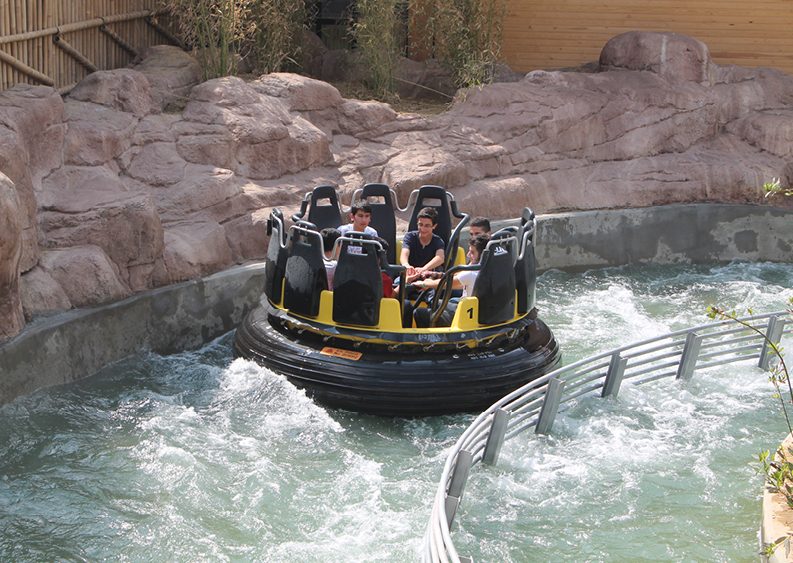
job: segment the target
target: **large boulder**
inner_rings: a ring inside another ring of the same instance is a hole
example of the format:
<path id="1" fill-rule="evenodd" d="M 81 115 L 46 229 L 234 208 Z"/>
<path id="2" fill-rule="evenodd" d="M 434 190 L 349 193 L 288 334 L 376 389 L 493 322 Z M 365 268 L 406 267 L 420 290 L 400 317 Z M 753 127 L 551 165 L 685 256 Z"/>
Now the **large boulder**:
<path id="1" fill-rule="evenodd" d="M 711 84 L 711 62 L 708 48 L 704 43 L 692 37 L 676 33 L 641 31 L 632 31 L 618 35 L 609 40 L 601 52 L 600 59 L 600 71 L 624 70 L 647 71 L 657 74 L 672 84 L 679 84 L 685 82 L 693 82 L 704 84 Z"/>
<path id="2" fill-rule="evenodd" d="M 0 93 L 0 170 L 8 176 L 16 187 L 22 210 L 20 218 L 22 229 L 22 252 L 20 269 L 23 273 L 34 267 L 38 260 L 38 237 L 36 213 L 36 193 L 40 187 L 41 179 L 62 164 L 62 143 L 67 130 L 68 117 L 63 101 L 57 90 L 48 87 L 19 84 Z"/>
<path id="3" fill-rule="evenodd" d="M 101 248 L 93 245 L 83 245 L 60 250 L 50 250 L 42 252 L 40 263 L 41 269 L 59 284 L 74 307 L 82 307 L 118 301 L 132 294 L 129 289 L 119 278 L 117 268 Z"/>
<path id="4" fill-rule="evenodd" d="M 131 280 L 129 269 L 152 264 L 163 258 L 164 240 L 163 229 L 157 209 L 150 194 L 145 192 L 130 192 L 115 172 L 106 167 L 75 167 L 67 166 L 56 171 L 45 180 L 40 198 L 39 218 L 42 232 L 42 245 L 47 248 L 67 248 L 75 246 L 90 245 L 100 247 L 114 264 L 120 279 L 134 290 L 148 289 L 162 284 L 165 280 L 155 278 Z"/>
<path id="5" fill-rule="evenodd" d="M 72 308 L 72 304 L 62 287 L 48 274 L 42 268 L 36 267 L 20 277 L 20 293 L 25 319 L 28 323 L 39 316 L 51 314 Z"/>
<path id="6" fill-rule="evenodd" d="M 70 99 L 103 105 L 141 118 L 147 115 L 160 112 L 160 107 L 154 99 L 149 82 L 145 75 L 137 71 L 129 69 L 114 69 L 116 70 L 97 71 L 88 75 L 78 83 L 69 95 Z"/>
<path id="7" fill-rule="evenodd" d="M 0 172 L 0 297 L 0 340 L 15 336 L 24 326 L 23 310 L 19 292 L 20 260 L 22 252 L 22 225 L 20 219 L 24 215 L 14 185 L 9 178 Z"/>
<path id="8" fill-rule="evenodd" d="M 200 83 L 204 73 L 201 66 L 193 56 L 178 47 L 167 45 L 156 45 L 148 48 L 133 61 L 133 69 L 144 75 L 149 83 L 153 98 L 162 110 L 166 110 L 170 104 L 182 105 L 186 102 L 193 87 Z"/>
<path id="9" fill-rule="evenodd" d="M 330 158 L 329 141 L 325 133 L 298 116 L 291 117 L 289 104 L 296 103 L 294 96 L 298 94 L 309 99 L 300 103 L 300 107 L 312 107 L 323 102 L 310 95 L 314 81 L 287 80 L 280 89 L 269 87 L 266 82 L 254 87 L 238 78 L 228 77 L 206 82 L 195 88 L 188 103 L 183 112 L 184 119 L 190 122 L 207 125 L 214 131 L 219 124 L 227 129 L 231 136 L 224 138 L 231 162 L 216 163 L 228 166 L 239 175 L 254 179 L 271 179 L 323 164 Z M 279 98 L 266 92 L 278 93 Z"/>

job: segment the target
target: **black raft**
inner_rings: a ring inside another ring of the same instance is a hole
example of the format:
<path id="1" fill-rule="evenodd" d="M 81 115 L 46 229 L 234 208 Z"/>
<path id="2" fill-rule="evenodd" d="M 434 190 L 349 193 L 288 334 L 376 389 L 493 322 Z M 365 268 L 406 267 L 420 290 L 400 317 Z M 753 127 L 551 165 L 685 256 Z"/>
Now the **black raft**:
<path id="1" fill-rule="evenodd" d="M 266 262 L 266 282 L 261 304 L 244 319 L 235 336 L 235 353 L 283 375 L 313 398 L 327 406 L 376 415 L 413 417 L 482 411 L 508 393 L 559 366 L 560 351 L 551 331 L 537 316 L 535 305 L 536 283 L 533 238 L 536 222 L 530 209 L 524 211 L 521 225 L 494 233 L 477 266 L 464 265 L 462 249 L 448 255 L 440 287 L 431 298 L 423 291 L 413 304 L 383 297 L 383 272 L 396 279 L 404 296 L 404 267 L 391 265 L 380 243 L 363 234 L 349 233 L 338 239 L 333 253 L 339 255 L 331 293 L 328 289 L 320 229 L 335 222 L 341 210 L 334 189 L 324 185 L 308 195 L 300 214 L 293 216 L 295 224 L 286 231 L 281 211 L 274 208 L 268 220 L 269 245 Z M 439 187 L 425 186 L 411 194 L 410 202 L 415 202 L 412 224 L 419 209 L 435 202 L 446 220 L 438 232 L 449 248 L 455 248 L 469 217 L 458 213 L 452 195 Z M 450 327 L 436 327 L 452 293 L 444 289 L 456 271 L 479 269 L 472 296 L 460 300 Z M 377 217 L 389 217 L 381 208 L 373 216 L 372 225 L 385 240 L 394 240 L 394 193 L 382 184 L 374 184 L 353 195 L 389 207 L 391 220 L 374 222 Z M 430 328 L 415 328 L 412 308 L 427 308 L 420 317 L 429 320 Z M 308 201 L 313 197 L 311 208 L 321 210 L 303 222 Z M 451 216 L 462 219 L 451 233 Z M 331 205 L 317 205 L 323 199 Z"/>

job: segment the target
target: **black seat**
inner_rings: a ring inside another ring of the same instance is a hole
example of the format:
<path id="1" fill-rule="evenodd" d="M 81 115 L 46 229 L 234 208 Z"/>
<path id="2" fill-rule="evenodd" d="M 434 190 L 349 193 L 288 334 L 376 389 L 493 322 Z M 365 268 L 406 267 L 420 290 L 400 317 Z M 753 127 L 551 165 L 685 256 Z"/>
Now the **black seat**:
<path id="1" fill-rule="evenodd" d="M 340 240 L 339 256 L 334 276 L 333 320 L 337 323 L 365 326 L 375 326 L 379 323 L 380 301 L 383 296 L 383 282 L 378 254 L 379 244 L 364 233 L 347 233 Z"/>
<path id="2" fill-rule="evenodd" d="M 515 264 L 516 258 L 515 237 L 495 239 L 489 242 L 480 259 L 481 267 L 473 288 L 473 296 L 479 298 L 479 316 L 478 321 L 480 325 L 492 325 L 506 322 L 513 318 L 515 311 L 515 295 L 516 285 Z"/>
<path id="3" fill-rule="evenodd" d="M 391 189 L 386 184 L 372 183 L 364 186 L 360 194 L 360 199 L 369 203 L 372 209 L 370 226 L 376 230 L 379 236 L 383 238 L 388 244 L 387 256 L 389 264 L 396 264 L 396 230 L 395 207 L 393 202 Z M 368 201 L 369 197 L 379 198 L 383 198 L 383 202 L 377 201 Z"/>
<path id="4" fill-rule="evenodd" d="M 438 223 L 434 230 L 434 234 L 438 235 L 443 241 L 447 248 L 452 229 L 452 211 L 450 205 L 450 200 L 445 189 L 437 186 L 422 186 L 419 190 L 408 227 L 409 232 L 417 230 L 417 218 L 419 211 L 425 207 L 432 207 L 436 209 L 438 213 Z M 463 217 L 456 213 L 455 216 Z M 454 209 L 456 212 L 456 205 Z"/>
<path id="5" fill-rule="evenodd" d="M 308 209 L 308 215 L 306 220 L 316 226 L 318 231 L 328 227 L 337 228 L 342 224 L 342 213 L 338 195 L 334 187 L 329 185 L 322 185 L 314 188 L 310 194 L 307 194 L 302 203 L 300 212 L 293 215 L 292 220 L 296 222 L 303 219 Z"/>
<path id="6" fill-rule="evenodd" d="M 522 223 L 518 231 L 519 252 L 515 266 L 517 297 L 517 308 L 518 314 L 526 314 L 534 308 L 536 303 L 536 259 L 533 241 L 535 224 L 533 210 L 525 208 L 522 217 Z"/>
<path id="7" fill-rule="evenodd" d="M 281 288 L 285 273 L 288 251 L 285 245 L 286 239 L 286 233 L 284 227 L 283 214 L 279 208 L 274 208 L 268 218 L 267 225 L 267 233 L 269 237 L 269 241 L 265 265 L 265 283 L 264 292 L 273 303 L 280 304 L 281 300 Z"/>
<path id="8" fill-rule="evenodd" d="M 284 307 L 292 312 L 307 316 L 315 316 L 319 314 L 321 292 L 328 289 L 327 276 L 324 261 L 323 242 L 320 235 L 317 231 L 300 226 L 294 226 L 290 228 L 291 244 L 285 270 L 284 297 Z"/>

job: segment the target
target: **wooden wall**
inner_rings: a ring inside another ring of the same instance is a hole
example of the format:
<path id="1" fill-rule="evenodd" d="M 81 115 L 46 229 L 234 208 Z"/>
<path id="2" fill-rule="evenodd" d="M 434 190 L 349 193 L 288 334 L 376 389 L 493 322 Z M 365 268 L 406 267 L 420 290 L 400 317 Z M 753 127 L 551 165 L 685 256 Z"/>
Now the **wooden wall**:
<path id="1" fill-rule="evenodd" d="M 748 67 L 771 66 L 793 74 L 793 0 L 622 0 L 508 0 L 508 16 L 505 22 L 505 40 L 501 56 L 513 69 L 525 72 L 538 69 L 555 69 L 576 66 L 599 59 L 600 51 L 609 39 L 621 33 L 634 30 L 667 31 L 690 35 L 704 42 L 709 48 L 713 61 L 718 64 L 735 64 Z"/>
<path id="2" fill-rule="evenodd" d="M 68 88 L 89 73 L 87 69 L 53 42 L 52 28 L 107 17 L 111 18 L 131 14 L 126 20 L 109 23 L 105 26 L 119 36 L 129 45 L 139 52 L 152 45 L 170 43 L 169 39 L 145 21 L 145 13 L 155 12 L 162 4 L 156 0 L 0 0 L 0 50 L 6 54 L 0 53 L 0 91 L 18 83 L 43 84 L 48 77 L 56 88 Z M 60 36 L 100 70 L 126 67 L 131 61 L 133 56 L 95 26 L 64 32 Z M 8 55 L 44 76 L 35 77 L 17 68 Z M 12 40 L 14 35 L 51 30 L 42 36 L 21 40 Z M 161 16 L 155 21 L 170 25 L 166 19 Z"/>

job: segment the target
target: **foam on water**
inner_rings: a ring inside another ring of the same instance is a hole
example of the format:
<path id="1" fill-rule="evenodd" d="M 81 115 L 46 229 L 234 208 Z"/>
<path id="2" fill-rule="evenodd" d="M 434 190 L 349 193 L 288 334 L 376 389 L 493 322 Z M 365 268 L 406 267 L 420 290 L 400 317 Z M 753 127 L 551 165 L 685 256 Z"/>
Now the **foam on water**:
<path id="1" fill-rule="evenodd" d="M 466 415 L 410 420 L 369 417 L 319 407 L 281 376 L 231 355 L 231 334 L 200 350 L 166 357 L 143 353 L 75 383 L 39 391 L 0 408 L 0 561 L 303 562 L 419 561 L 431 504 L 447 452 L 473 417 Z M 453 536 L 460 552 L 480 561 L 515 563 L 534 561 L 755 561 L 761 482 L 748 464 L 760 449 L 772 448 L 785 431 L 766 374 L 746 365 L 710 369 L 683 386 L 666 379 L 641 387 L 625 382 L 617 399 L 586 397 L 565 405 L 550 436 L 521 435 L 504 444 L 498 466 L 473 468 Z M 759 311 L 780 310 L 793 285 L 792 266 L 736 263 L 724 266 L 623 268 L 570 275 L 552 271 L 540 279 L 539 310 L 562 344 L 566 361 L 684 327 L 707 323 L 703 309 L 712 302 L 738 311 L 750 305 Z"/>

